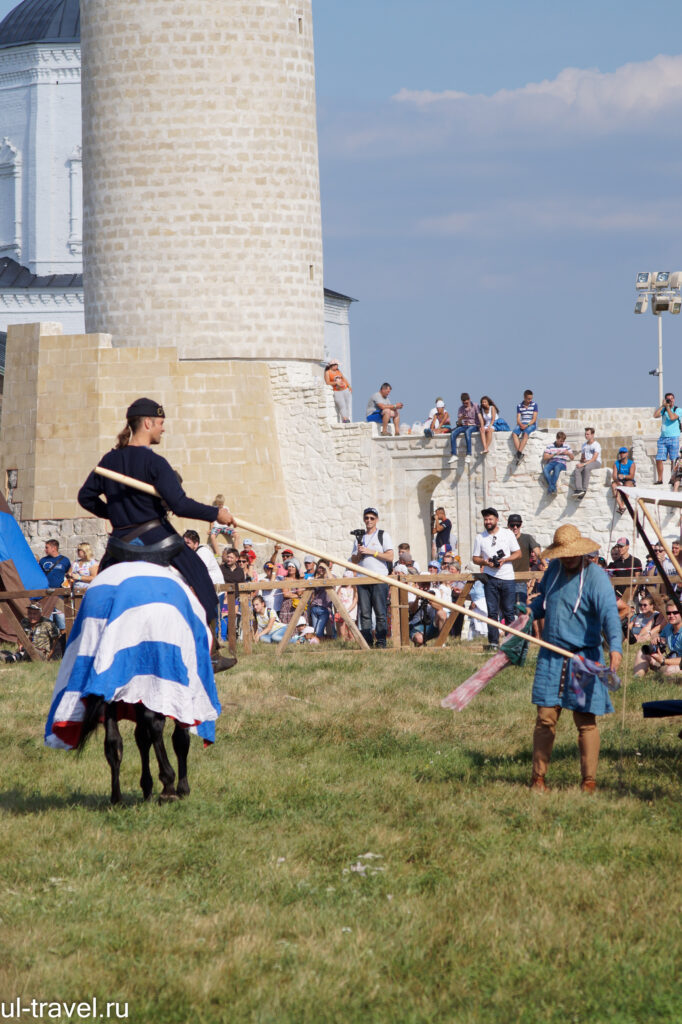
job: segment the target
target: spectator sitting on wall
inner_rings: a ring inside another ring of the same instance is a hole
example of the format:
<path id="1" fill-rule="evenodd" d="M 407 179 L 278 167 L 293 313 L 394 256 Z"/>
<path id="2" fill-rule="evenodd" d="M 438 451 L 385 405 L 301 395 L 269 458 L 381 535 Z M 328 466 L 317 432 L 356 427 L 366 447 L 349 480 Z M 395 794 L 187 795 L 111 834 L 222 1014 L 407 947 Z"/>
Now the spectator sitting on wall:
<path id="1" fill-rule="evenodd" d="M 538 407 L 534 400 L 533 391 L 527 388 L 524 392 L 523 401 L 517 405 L 517 424 L 512 433 L 512 438 L 516 451 L 516 464 L 520 464 L 524 457 L 524 450 L 530 434 L 537 429 Z"/>
<path id="2" fill-rule="evenodd" d="M 470 464 L 472 447 L 471 440 L 474 433 L 480 432 L 483 422 L 478 405 L 472 402 L 468 393 L 461 393 L 461 399 L 462 405 L 458 408 L 457 424 L 451 435 L 451 455 L 448 465 L 454 465 L 457 460 L 457 438 L 464 433 L 466 450 L 465 464 Z"/>
<path id="3" fill-rule="evenodd" d="M 661 406 L 654 410 L 654 418 L 661 418 L 662 425 L 657 447 L 656 458 L 657 478 L 654 485 L 661 485 L 663 481 L 663 467 L 668 458 L 671 463 L 671 470 L 679 455 L 681 422 L 680 417 L 682 410 L 675 405 L 675 397 L 673 393 L 667 393 Z"/>
<path id="4" fill-rule="evenodd" d="M 682 646 L 682 618 L 674 602 L 668 600 L 665 607 L 666 624 L 660 630 L 657 638 L 654 634 L 651 644 L 646 644 L 638 651 L 633 668 L 635 677 L 642 677 L 650 670 L 661 671 L 666 676 L 679 674 L 681 670 Z"/>
<path id="5" fill-rule="evenodd" d="M 388 400 L 392 387 L 388 382 L 384 382 L 378 391 L 372 395 L 368 402 L 366 412 L 366 421 L 382 424 L 381 436 L 389 436 L 388 424 L 392 422 L 394 427 L 394 432 L 397 436 L 400 432 L 400 411 L 403 407 L 403 403 L 390 404 Z"/>
<path id="6" fill-rule="evenodd" d="M 626 446 L 619 447 L 617 459 L 613 466 L 612 475 L 611 490 L 615 500 L 618 514 L 623 514 L 626 510 L 617 487 L 632 487 L 636 486 L 635 476 L 636 468 L 635 463 L 632 459 L 628 457 L 628 450 Z"/>
<path id="7" fill-rule="evenodd" d="M 672 490 L 676 492 L 679 490 L 682 483 L 682 457 L 678 456 L 673 466 L 671 478 L 672 486 Z"/>
<path id="8" fill-rule="evenodd" d="M 574 497 L 579 499 L 584 497 L 589 486 L 590 477 L 593 470 L 601 468 L 601 444 L 595 440 L 595 429 L 589 426 L 585 431 L 585 442 L 582 446 L 580 460 L 574 472 Z"/>
<path id="9" fill-rule="evenodd" d="M 424 426 L 424 435 L 428 437 L 440 434 L 447 434 L 451 432 L 450 418 L 444 402 L 442 398 L 438 397 L 434 407 L 430 411 L 426 422 Z"/>
<path id="10" fill-rule="evenodd" d="M 484 455 L 488 454 L 495 431 L 494 425 L 499 416 L 499 411 L 492 399 L 488 395 L 483 395 L 480 400 L 479 407 L 482 423 L 481 429 L 482 449 Z"/>
<path id="11" fill-rule="evenodd" d="M 325 383 L 332 388 L 334 401 L 339 421 L 343 423 L 351 422 L 351 400 L 352 388 L 340 370 L 338 360 L 333 360 L 326 366 L 324 377 Z"/>
<path id="12" fill-rule="evenodd" d="M 543 462 L 542 471 L 546 481 L 548 494 L 556 494 L 560 473 L 566 470 L 568 461 L 574 459 L 574 453 L 566 442 L 566 434 L 562 431 L 557 431 L 555 442 L 548 444 L 543 453 Z"/>

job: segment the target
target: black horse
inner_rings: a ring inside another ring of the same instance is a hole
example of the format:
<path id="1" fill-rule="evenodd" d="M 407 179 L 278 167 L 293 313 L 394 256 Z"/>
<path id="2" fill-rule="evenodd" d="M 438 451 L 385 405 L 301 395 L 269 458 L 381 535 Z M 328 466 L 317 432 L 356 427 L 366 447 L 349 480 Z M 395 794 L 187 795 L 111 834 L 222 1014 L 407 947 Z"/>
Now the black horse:
<path id="1" fill-rule="evenodd" d="M 161 804 L 190 795 L 190 789 L 187 778 L 187 759 L 190 743 L 189 729 L 176 722 L 172 737 L 172 743 L 178 764 L 178 781 L 175 785 L 176 776 L 167 754 L 163 738 L 166 716 L 149 709 L 139 702 L 135 707 L 136 720 L 135 739 L 141 756 L 142 768 L 140 783 L 145 801 L 151 798 L 153 787 L 149 753 L 153 746 L 159 767 L 159 777 L 163 788 L 158 800 Z M 76 748 L 79 753 L 83 751 L 88 740 L 103 719 L 105 728 L 104 753 L 111 770 L 111 804 L 117 804 L 121 801 L 120 778 L 120 766 L 123 754 L 123 742 L 118 723 L 117 701 L 108 702 L 102 697 L 90 695 L 85 700 L 86 709 L 79 741 Z"/>

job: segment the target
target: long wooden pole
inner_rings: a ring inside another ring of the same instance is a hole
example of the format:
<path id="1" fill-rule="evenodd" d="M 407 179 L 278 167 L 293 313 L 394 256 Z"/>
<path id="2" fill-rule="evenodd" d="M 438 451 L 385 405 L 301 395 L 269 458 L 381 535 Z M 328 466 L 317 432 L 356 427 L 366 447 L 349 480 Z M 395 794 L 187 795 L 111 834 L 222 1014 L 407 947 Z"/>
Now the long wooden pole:
<path id="1" fill-rule="evenodd" d="M 443 607 L 477 619 L 502 631 L 566 657 L 572 659 L 575 653 L 491 619 L 481 613 L 429 594 L 428 600 Z M 379 583 L 389 584 L 388 578 L 363 567 L 336 557 L 332 557 L 306 544 L 305 551 L 318 558 L 322 558 L 368 577 Z M 256 534 L 293 548 L 302 548 L 297 542 L 243 519 L 233 516 L 235 524 L 246 532 Z M 97 466 L 95 472 L 100 475 L 149 494 L 160 497 L 156 488 L 151 485 L 111 470 Z M 389 585 L 424 599 L 426 595 L 425 591 L 392 577 Z"/>

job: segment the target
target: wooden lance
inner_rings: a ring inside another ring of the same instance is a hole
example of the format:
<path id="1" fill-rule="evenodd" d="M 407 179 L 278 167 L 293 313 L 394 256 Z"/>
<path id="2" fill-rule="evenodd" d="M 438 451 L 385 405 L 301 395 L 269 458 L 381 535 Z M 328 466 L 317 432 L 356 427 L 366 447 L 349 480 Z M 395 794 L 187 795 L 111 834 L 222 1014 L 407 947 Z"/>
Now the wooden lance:
<path id="1" fill-rule="evenodd" d="M 288 538 L 243 519 L 233 516 L 235 524 L 246 532 L 262 536 L 289 547 L 304 550 L 317 558 L 321 558 L 368 577 L 379 583 L 388 584 L 388 578 L 356 564 L 327 554 L 307 545 L 302 546 Z M 452 611 L 456 611 L 485 623 L 517 637 L 570 659 L 574 657 L 575 653 L 491 619 L 479 612 L 429 594 L 428 601 Z M 153 485 L 97 465 L 95 472 L 99 475 L 156 497 L 161 497 Z M 424 599 L 427 592 L 391 576 L 389 585 Z"/>

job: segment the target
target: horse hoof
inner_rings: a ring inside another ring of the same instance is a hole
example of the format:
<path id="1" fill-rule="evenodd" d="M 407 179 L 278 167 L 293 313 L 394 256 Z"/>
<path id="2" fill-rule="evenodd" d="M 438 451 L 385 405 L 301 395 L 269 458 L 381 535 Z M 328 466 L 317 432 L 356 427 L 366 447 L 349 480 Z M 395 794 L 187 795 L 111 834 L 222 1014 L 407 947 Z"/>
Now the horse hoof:
<path id="1" fill-rule="evenodd" d="M 159 804 L 171 803 L 179 800 L 179 796 L 176 792 L 165 794 L 161 793 L 159 797 Z"/>
<path id="2" fill-rule="evenodd" d="M 177 789 L 177 794 L 179 798 L 189 797 L 190 793 L 190 788 L 188 782 L 185 780 L 178 782 Z"/>

